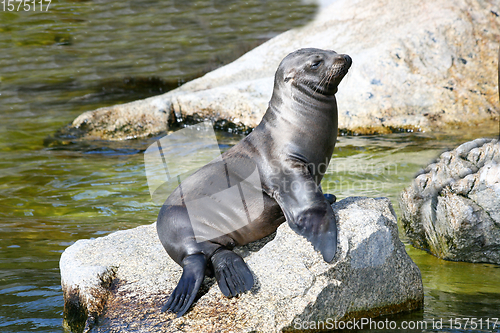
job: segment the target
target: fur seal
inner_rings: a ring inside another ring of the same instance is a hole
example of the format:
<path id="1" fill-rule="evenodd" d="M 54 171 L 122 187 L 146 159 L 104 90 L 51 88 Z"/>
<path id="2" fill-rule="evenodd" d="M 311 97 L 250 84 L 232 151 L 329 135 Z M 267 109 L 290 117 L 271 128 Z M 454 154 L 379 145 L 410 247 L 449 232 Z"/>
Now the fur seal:
<path id="1" fill-rule="evenodd" d="M 206 165 L 184 180 L 166 200 L 159 213 L 157 221 L 157 231 L 162 244 L 170 257 L 184 268 L 182 276 L 163 309 L 175 312 L 179 318 L 187 311 L 193 302 L 205 275 L 215 276 L 221 291 L 227 297 L 235 296 L 251 289 L 254 283 L 252 273 L 241 257 L 232 251 L 234 247 L 258 240 L 272 233 L 286 220 L 292 229 L 310 241 L 328 263 L 333 260 L 337 246 L 337 230 L 335 217 L 330 204 L 336 198 L 332 195 L 324 196 L 319 185 L 332 155 L 337 135 L 337 108 L 335 96 L 339 83 L 346 74 L 352 63 L 351 57 L 333 51 L 308 48 L 298 50 L 286 56 L 280 64 L 275 75 L 274 88 L 268 109 L 259 125 L 245 138 L 215 160 Z"/>

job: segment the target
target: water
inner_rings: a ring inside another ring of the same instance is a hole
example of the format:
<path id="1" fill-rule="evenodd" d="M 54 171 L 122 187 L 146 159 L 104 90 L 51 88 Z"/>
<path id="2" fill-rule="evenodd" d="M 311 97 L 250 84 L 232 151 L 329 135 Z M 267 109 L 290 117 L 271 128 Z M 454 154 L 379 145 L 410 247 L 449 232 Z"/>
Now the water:
<path id="1" fill-rule="evenodd" d="M 456 147 L 459 143 L 483 136 L 499 136 L 496 128 L 486 129 L 482 128 L 472 132 L 449 135 L 434 133 L 396 134 L 366 137 L 341 137 L 334 153 L 334 167 L 330 166 L 332 172 L 323 182 L 323 189 L 330 187 L 340 200 L 348 196 L 360 195 L 374 197 L 385 196 L 391 199 L 397 215 L 401 216 L 398 204 L 398 195 L 410 182 L 417 171 L 435 159 L 442 151 Z M 393 321 L 397 328 L 404 324 L 419 325 L 427 329 L 407 330 L 411 332 L 462 332 L 469 331 L 500 332 L 500 266 L 491 264 L 476 264 L 446 261 L 435 257 L 424 251 L 413 248 L 404 234 L 402 226 L 399 224 L 399 233 L 407 252 L 420 269 L 424 287 L 424 309 L 414 312 L 381 318 L 380 321 Z M 471 323 L 471 318 L 476 318 L 476 329 Z M 439 319 L 442 319 L 442 329 L 437 329 Z M 492 322 L 498 323 L 493 331 Z M 487 329 L 486 320 L 491 328 Z M 477 322 L 482 319 L 482 326 Z M 468 318 L 468 325 L 464 328 Z M 395 331 L 407 331 L 399 329 Z"/>
<path id="2" fill-rule="evenodd" d="M 154 221 L 159 209 L 150 199 L 141 153 L 152 140 L 111 143 L 103 142 L 57 145 L 45 145 L 44 140 L 84 111 L 159 94 L 236 57 L 243 52 L 274 35 L 311 19 L 315 11 L 315 6 L 297 1 L 171 1 L 136 1 L 132 3 L 103 1 L 53 1 L 47 12 L 0 12 L 0 195 L 0 332 L 62 332 L 62 296 L 58 263 L 62 251 L 78 239 L 99 237 L 118 230 L 131 228 Z M 389 196 L 398 212 L 397 195 L 410 181 L 413 175 L 443 150 L 451 148 L 466 140 L 496 133 L 492 129 L 454 135 L 412 133 L 365 137 L 341 137 L 334 154 L 335 167 L 323 185 L 341 199 L 350 195 Z M 426 293 L 425 310 L 401 318 L 498 317 L 500 276 L 498 266 L 445 262 L 407 245 L 407 250 L 421 269 Z M 242 136 L 217 133 L 223 151 L 236 143 Z"/>
<path id="3" fill-rule="evenodd" d="M 281 32 L 310 21 L 316 10 L 316 6 L 295 1 L 167 1 L 54 1 L 46 12 L 11 12 L 0 10 L 0 313 L 0 332 L 61 332 L 63 303 L 58 265 L 61 252 L 79 238 L 98 237 L 120 229 L 126 229 L 154 221 L 158 210 L 150 200 L 140 151 L 147 146 L 147 142 L 116 143 L 111 146 L 102 142 L 63 146 L 44 146 L 44 140 L 84 111 L 159 94 L 237 57 L 247 50 Z M 232 145 L 235 139 L 229 136 L 224 142 Z"/>

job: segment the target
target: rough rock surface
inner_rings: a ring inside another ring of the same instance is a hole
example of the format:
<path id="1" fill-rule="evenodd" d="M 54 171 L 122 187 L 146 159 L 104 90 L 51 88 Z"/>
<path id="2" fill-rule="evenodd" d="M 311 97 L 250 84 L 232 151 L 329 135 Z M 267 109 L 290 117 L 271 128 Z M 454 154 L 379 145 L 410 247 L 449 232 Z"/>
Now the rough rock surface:
<path id="1" fill-rule="evenodd" d="M 500 145 L 498 140 L 486 139 L 478 139 L 461 145 L 452 151 L 443 153 L 436 163 L 431 164 L 413 181 L 412 185 L 403 191 L 400 198 L 400 204 L 404 229 L 414 246 L 422 248 L 443 259 L 474 262 L 487 262 L 500 264 Z"/>
<path id="2" fill-rule="evenodd" d="M 451 2 L 446 0 L 362 0 L 358 1 L 338 0 L 321 10 L 316 19 L 304 27 L 283 33 L 251 51 L 232 63 L 165 94 L 140 101 L 87 112 L 75 119 L 70 127 L 81 130 L 84 136 L 115 140 L 156 134 L 167 130 L 169 120 L 182 119 L 193 114 L 215 120 L 223 119 L 250 127 L 256 126 L 265 111 L 272 92 L 274 72 L 282 58 L 294 50 L 305 47 L 330 49 L 349 54 L 354 61 L 348 76 L 339 87 L 339 129 L 360 133 L 386 133 L 396 128 L 424 129 L 461 125 L 472 126 L 497 119 L 499 110 L 496 83 L 497 52 L 500 38 L 500 21 L 497 0 L 459 0 Z"/>
<path id="3" fill-rule="evenodd" d="M 117 232 L 105 237 L 89 240 L 79 240 L 62 254 L 60 265 L 65 302 L 65 322 L 72 327 L 94 332 L 213 332 L 217 331 L 248 332 L 253 331 L 274 332 L 293 328 L 306 321 L 371 317 L 415 309 L 423 306 L 423 289 L 420 271 L 407 254 L 398 236 L 396 218 L 389 199 L 352 197 L 333 204 L 339 227 L 339 250 L 332 264 L 327 264 L 305 239 L 297 235 L 284 223 L 275 235 L 238 249 L 254 274 L 256 284 L 252 290 L 236 298 L 229 299 L 223 296 L 214 279 L 206 278 L 202 287 L 202 295 L 184 317 L 176 318 L 174 314 L 159 312 L 181 276 L 181 268 L 168 257 L 157 237 L 155 224 Z M 83 319 L 80 324 L 73 319 Z"/>

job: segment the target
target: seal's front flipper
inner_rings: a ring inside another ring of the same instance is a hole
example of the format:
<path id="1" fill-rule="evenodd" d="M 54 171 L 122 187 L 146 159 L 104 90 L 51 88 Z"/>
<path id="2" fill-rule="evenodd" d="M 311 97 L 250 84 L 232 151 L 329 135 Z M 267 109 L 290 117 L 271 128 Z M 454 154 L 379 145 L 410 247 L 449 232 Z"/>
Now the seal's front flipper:
<path id="1" fill-rule="evenodd" d="M 323 194 L 320 187 L 315 182 L 305 162 L 291 158 L 287 170 L 279 177 L 275 177 L 276 182 L 266 186 L 275 190 L 270 194 L 279 204 L 291 229 L 308 240 L 313 245 L 316 250 L 321 252 L 326 262 L 331 262 L 335 256 L 337 245 L 337 229 L 335 216 L 331 205 Z"/>
<path id="2" fill-rule="evenodd" d="M 177 313 L 177 317 L 181 317 L 189 308 L 193 302 L 204 278 L 207 262 L 203 254 L 194 254 L 186 257 L 182 262 L 183 272 L 177 286 L 172 293 L 168 301 L 162 309 L 162 311 L 169 311 Z"/>
<path id="3" fill-rule="evenodd" d="M 335 255 L 337 247 L 337 228 L 334 214 L 330 204 L 325 202 L 322 204 L 318 203 L 315 207 L 307 208 L 306 210 L 297 212 L 294 219 L 289 222 L 291 229 L 308 240 L 314 247 L 314 249 L 320 252 L 326 262 L 331 262 Z"/>
<path id="4" fill-rule="evenodd" d="M 227 249 L 222 248 L 213 255 L 211 259 L 215 276 L 221 291 L 226 297 L 230 297 L 235 296 L 251 289 L 254 284 L 253 276 L 247 265 L 239 255 Z"/>
<path id="5" fill-rule="evenodd" d="M 329 194 L 325 193 L 324 196 L 327 201 L 331 204 L 335 203 L 336 201 L 336 196 L 332 194 Z"/>

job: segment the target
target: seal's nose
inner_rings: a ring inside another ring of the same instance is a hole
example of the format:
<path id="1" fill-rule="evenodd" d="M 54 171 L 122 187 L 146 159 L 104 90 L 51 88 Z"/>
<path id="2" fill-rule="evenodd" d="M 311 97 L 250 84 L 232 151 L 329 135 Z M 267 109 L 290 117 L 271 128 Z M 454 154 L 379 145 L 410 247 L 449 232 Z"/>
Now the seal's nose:
<path id="1" fill-rule="evenodd" d="M 352 62 L 352 60 L 350 56 L 345 54 L 343 56 L 345 60 L 349 67 L 351 66 Z"/>

